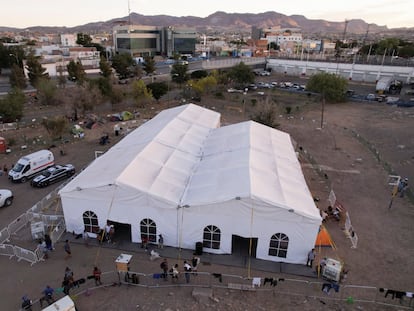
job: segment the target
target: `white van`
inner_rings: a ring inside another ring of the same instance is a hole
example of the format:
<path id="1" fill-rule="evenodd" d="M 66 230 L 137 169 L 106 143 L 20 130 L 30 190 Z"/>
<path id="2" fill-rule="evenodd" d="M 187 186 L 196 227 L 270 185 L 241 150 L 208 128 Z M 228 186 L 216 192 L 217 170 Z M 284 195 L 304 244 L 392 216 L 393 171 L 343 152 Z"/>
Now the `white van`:
<path id="1" fill-rule="evenodd" d="M 25 182 L 29 179 L 33 177 L 38 173 L 51 166 L 54 165 L 54 156 L 52 152 L 48 150 L 41 150 L 22 157 L 18 161 L 10 171 L 9 170 L 8 176 L 11 181 L 16 182 Z"/>

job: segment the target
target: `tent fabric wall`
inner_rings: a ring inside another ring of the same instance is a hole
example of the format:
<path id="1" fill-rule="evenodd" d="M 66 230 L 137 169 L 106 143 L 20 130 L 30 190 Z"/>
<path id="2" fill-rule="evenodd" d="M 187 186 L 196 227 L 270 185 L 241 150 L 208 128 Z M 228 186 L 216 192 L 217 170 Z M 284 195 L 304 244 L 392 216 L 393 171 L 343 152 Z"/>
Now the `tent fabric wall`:
<path id="1" fill-rule="evenodd" d="M 285 133 L 251 121 L 220 127 L 220 115 L 216 112 L 191 104 L 163 111 L 127 136 L 91 164 L 60 191 L 67 231 L 82 232 L 84 227 L 82 216 L 85 211 L 93 211 L 98 217 L 100 228 L 109 220 L 131 225 L 131 241 L 140 243 L 140 221 L 148 217 L 156 223 L 158 233 L 163 233 L 165 245 L 192 249 L 196 242 L 203 241 L 203 228 L 213 224 L 221 229 L 221 241 L 219 250 L 207 249 L 211 253 L 230 254 L 232 249 L 232 235 L 258 238 L 256 258 L 297 263 L 305 263 L 307 251 L 313 247 L 321 219 L 305 181 L 289 135 Z M 284 233 L 290 238 L 287 258 L 268 256 L 270 237 L 277 233 Z"/>

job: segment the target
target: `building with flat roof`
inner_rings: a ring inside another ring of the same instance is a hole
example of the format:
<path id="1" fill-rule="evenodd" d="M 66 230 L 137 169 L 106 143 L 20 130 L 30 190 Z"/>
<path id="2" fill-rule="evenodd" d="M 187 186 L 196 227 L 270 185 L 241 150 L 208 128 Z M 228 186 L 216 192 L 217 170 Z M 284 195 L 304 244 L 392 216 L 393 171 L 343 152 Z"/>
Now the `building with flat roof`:
<path id="1" fill-rule="evenodd" d="M 136 25 L 120 25 L 113 28 L 114 51 L 118 53 L 129 53 L 133 56 L 137 56 L 139 57 L 161 55 L 171 57 L 174 53 L 183 54 L 194 54 L 197 37 L 196 30 L 193 28 L 175 27 L 165 27 Z"/>

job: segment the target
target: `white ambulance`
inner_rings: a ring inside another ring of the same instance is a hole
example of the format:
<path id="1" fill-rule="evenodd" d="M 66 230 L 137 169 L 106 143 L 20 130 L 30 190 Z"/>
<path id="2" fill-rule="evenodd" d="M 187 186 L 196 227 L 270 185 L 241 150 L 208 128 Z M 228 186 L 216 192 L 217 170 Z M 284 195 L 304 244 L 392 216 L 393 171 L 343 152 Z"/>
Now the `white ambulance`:
<path id="1" fill-rule="evenodd" d="M 8 176 L 11 181 L 16 182 L 25 182 L 29 179 L 33 177 L 40 172 L 53 165 L 54 165 L 54 156 L 52 152 L 48 150 L 41 150 L 22 157 L 18 161 L 10 171 L 9 170 Z"/>

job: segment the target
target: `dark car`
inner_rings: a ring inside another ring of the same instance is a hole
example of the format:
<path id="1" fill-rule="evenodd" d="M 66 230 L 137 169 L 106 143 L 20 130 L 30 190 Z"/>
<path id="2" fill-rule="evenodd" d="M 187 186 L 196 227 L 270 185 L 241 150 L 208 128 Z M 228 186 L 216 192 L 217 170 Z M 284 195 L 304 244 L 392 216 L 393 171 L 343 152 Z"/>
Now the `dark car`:
<path id="1" fill-rule="evenodd" d="M 71 164 L 64 165 L 57 165 L 50 167 L 39 174 L 33 178 L 31 182 L 31 186 L 35 187 L 39 187 L 39 188 L 48 186 L 48 185 L 70 177 L 75 174 L 75 167 Z"/>

